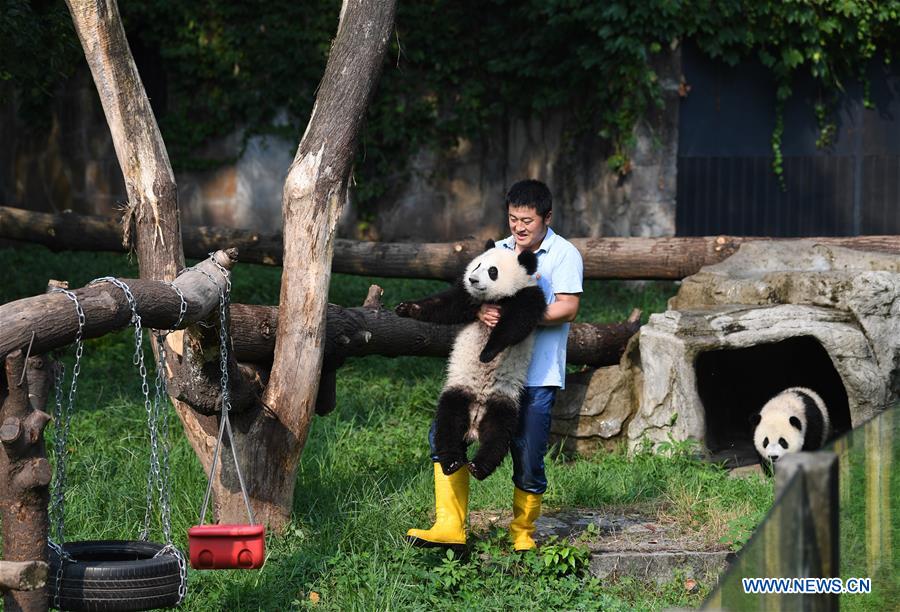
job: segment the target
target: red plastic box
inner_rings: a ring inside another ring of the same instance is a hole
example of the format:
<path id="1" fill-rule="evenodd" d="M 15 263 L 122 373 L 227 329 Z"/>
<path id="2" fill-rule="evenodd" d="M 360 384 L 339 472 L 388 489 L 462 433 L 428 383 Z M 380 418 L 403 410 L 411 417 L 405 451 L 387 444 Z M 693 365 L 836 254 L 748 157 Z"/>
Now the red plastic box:
<path id="1" fill-rule="evenodd" d="M 265 530 L 263 525 L 229 524 L 220 525 L 201 525 L 192 527 L 188 530 L 190 563 L 192 568 L 200 570 L 215 569 L 259 569 L 263 564 L 265 556 Z"/>

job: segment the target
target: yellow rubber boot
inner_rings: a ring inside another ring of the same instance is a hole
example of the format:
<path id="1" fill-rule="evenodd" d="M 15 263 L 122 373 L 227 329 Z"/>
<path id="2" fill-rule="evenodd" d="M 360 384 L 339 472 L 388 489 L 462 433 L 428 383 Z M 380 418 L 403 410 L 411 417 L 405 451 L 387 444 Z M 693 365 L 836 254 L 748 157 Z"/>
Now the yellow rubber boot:
<path id="1" fill-rule="evenodd" d="M 446 547 L 455 548 L 465 545 L 466 539 L 465 525 L 467 513 L 469 490 L 469 472 L 465 467 L 448 476 L 444 474 L 439 463 L 434 463 L 435 509 L 435 521 L 431 529 L 410 529 L 407 533 L 407 540 L 415 546 L 424 547 Z"/>
<path id="2" fill-rule="evenodd" d="M 536 544 L 532 537 L 535 530 L 535 521 L 540 516 L 542 495 L 523 491 L 516 487 L 514 491 L 513 506 L 513 519 L 509 527 L 510 536 L 515 551 L 525 551 L 534 548 Z"/>

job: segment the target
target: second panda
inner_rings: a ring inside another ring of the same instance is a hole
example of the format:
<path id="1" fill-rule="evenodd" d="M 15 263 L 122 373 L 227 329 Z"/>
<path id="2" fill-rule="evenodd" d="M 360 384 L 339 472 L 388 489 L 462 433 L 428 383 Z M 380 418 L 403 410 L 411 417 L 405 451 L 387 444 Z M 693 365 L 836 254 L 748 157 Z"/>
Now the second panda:
<path id="1" fill-rule="evenodd" d="M 497 469 L 507 452 L 518 422 L 519 403 L 533 349 L 534 333 L 546 310 L 545 296 L 533 276 L 537 267 L 537 256 L 528 250 L 520 254 L 489 241 L 486 251 L 470 262 L 461 278 L 452 289 L 418 301 L 402 303 L 395 308 L 398 315 L 430 322 L 448 324 L 468 323 L 456 337 L 449 359 L 446 381 L 438 402 L 435 418 L 435 450 L 443 472 L 449 475 L 466 465 L 475 478 L 484 479 Z M 500 320 L 495 327 L 489 328 L 476 317 L 483 303 L 498 304 L 501 308 Z M 467 460 L 467 443 L 478 440 L 479 448 L 472 460 Z"/>
<path id="2" fill-rule="evenodd" d="M 786 454 L 795 452 L 816 450 L 824 446 L 830 435 L 831 430 L 829 416 L 826 404 L 818 394 L 810 389 L 802 387 L 791 387 L 781 392 L 767 402 L 758 414 L 751 416 L 751 423 L 754 427 L 753 440 L 764 471 L 770 476 L 775 463 Z"/>

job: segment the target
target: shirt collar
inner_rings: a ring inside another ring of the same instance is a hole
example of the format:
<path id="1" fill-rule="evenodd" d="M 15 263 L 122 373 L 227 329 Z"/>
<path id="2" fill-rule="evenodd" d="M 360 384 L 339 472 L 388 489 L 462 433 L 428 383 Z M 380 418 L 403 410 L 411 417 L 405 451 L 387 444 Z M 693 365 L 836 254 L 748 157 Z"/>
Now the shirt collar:
<path id="1" fill-rule="evenodd" d="M 536 254 L 543 252 L 548 252 L 556 240 L 556 234 L 549 225 L 547 228 L 547 232 L 539 248 L 536 252 Z M 511 235 L 499 243 L 506 248 L 511 250 L 515 250 L 515 244 L 514 237 Z"/>

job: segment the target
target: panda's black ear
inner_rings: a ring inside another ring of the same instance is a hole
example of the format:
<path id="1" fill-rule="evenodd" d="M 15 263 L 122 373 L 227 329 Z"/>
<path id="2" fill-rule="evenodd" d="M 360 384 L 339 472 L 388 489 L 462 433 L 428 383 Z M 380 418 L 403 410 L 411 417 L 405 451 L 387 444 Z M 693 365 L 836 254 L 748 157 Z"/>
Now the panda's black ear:
<path id="1" fill-rule="evenodd" d="M 757 413 L 752 415 L 749 419 L 750 425 L 755 428 L 760 422 L 761 420 L 761 413 Z"/>
<path id="2" fill-rule="evenodd" d="M 794 427 L 799 431 L 802 431 L 802 424 L 800 420 L 795 416 L 791 416 L 789 420 L 790 424 Z"/>
<path id="3" fill-rule="evenodd" d="M 484 251 L 487 251 L 496 247 L 494 240 L 488 239 L 485 244 Z"/>
<path id="4" fill-rule="evenodd" d="M 526 250 L 518 255 L 518 261 L 520 265 L 524 267 L 529 275 L 533 275 L 536 271 L 537 267 L 537 256 L 531 251 Z"/>

